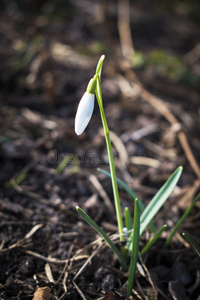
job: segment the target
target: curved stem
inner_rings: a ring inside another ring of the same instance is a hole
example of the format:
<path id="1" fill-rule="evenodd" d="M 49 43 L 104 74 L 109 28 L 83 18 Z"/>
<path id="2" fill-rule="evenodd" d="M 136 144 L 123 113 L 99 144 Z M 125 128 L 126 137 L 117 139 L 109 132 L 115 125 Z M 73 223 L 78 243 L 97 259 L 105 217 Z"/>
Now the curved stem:
<path id="1" fill-rule="evenodd" d="M 110 171 L 111 175 L 112 186 L 113 190 L 115 207 L 117 217 L 119 236 L 120 234 L 120 240 L 122 241 L 124 240 L 123 231 L 123 223 L 121 209 L 119 195 L 117 183 L 116 174 L 114 163 L 114 161 L 109 131 L 104 111 L 102 102 L 101 89 L 101 85 L 99 75 L 97 78 L 97 82 L 96 95 L 100 111 L 102 121 L 103 125 L 106 142 L 109 160 Z"/>

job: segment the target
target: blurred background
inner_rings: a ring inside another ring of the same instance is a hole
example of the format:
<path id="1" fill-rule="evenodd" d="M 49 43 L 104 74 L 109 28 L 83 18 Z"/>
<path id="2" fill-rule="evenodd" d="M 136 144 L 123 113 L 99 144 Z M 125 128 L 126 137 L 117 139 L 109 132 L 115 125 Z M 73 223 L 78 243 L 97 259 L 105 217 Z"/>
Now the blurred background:
<path id="1" fill-rule="evenodd" d="M 48 156 L 69 153 L 73 154 L 92 151 L 101 153 L 104 148 L 101 132 L 101 122 L 96 104 L 95 113 L 86 132 L 79 138 L 74 135 L 74 118 L 77 106 L 89 80 L 94 74 L 96 63 L 102 54 L 106 55 L 103 73 L 103 89 L 104 103 L 111 130 L 117 134 L 126 147 L 128 154 L 167 160 L 161 154 L 167 146 L 170 162 L 177 159 L 177 155 L 185 155 L 176 143 L 178 129 L 172 126 L 179 121 L 188 133 L 195 157 L 199 160 L 199 116 L 200 50 L 199 35 L 200 37 L 199 1 L 152 1 L 151 5 L 146 1 L 100 1 L 30 1 L 3 0 L 1 4 L 0 35 L 1 43 L 0 54 L 1 58 L 0 75 L 1 99 L 1 153 L 3 169 L 7 170 L 1 174 L 3 182 L 10 179 L 14 174 L 18 165 L 15 160 L 14 171 L 9 159 L 20 159 L 19 168 L 27 163 L 20 160 L 44 154 Z M 144 137 L 149 136 L 145 147 L 142 139 L 137 131 L 143 127 Z M 163 103 L 175 116 L 175 122 L 169 113 L 161 113 Z M 152 95 L 160 97 L 161 102 L 157 103 L 155 99 L 150 99 Z M 152 94 L 145 96 L 141 86 Z M 161 148 L 153 149 L 160 143 Z M 180 163 L 184 164 L 184 157 Z"/>
<path id="2" fill-rule="evenodd" d="M 199 1 L 152 1 L 150 6 L 148 1 L 135 2 L 126 0 L 122 1 L 84 1 L 30 1 L 3 0 L 1 4 L 1 92 L 9 98 L 5 101 L 10 104 L 14 103 L 19 106 L 25 101 L 24 105 L 43 106 L 45 100 L 47 105 L 53 106 L 57 109 L 62 106 L 64 102 L 76 97 L 77 90 L 82 90 L 81 85 L 85 86 L 84 77 L 86 82 L 93 72 L 94 65 L 101 54 L 106 54 L 107 64 L 115 66 L 121 60 L 122 56 L 129 57 L 132 67 L 142 78 L 144 84 L 160 89 L 163 81 L 172 85 L 182 84 L 186 88 L 198 89 L 199 79 L 199 15 L 200 7 Z M 65 110 L 65 114 L 70 110 L 69 105 Z M 31 98 L 38 97 L 34 101 L 29 99 L 31 93 Z"/>

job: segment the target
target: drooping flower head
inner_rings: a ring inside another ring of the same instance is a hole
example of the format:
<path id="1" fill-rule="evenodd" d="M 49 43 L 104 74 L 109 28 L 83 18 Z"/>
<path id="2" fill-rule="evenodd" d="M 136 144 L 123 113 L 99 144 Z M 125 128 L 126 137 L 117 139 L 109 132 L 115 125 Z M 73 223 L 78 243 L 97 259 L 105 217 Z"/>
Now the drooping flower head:
<path id="1" fill-rule="evenodd" d="M 81 135 L 84 131 L 88 124 L 92 116 L 92 115 L 94 108 L 95 93 L 97 76 L 95 75 L 90 81 L 87 87 L 87 89 L 85 93 L 83 95 L 79 103 L 75 119 L 75 131 L 77 135 Z"/>

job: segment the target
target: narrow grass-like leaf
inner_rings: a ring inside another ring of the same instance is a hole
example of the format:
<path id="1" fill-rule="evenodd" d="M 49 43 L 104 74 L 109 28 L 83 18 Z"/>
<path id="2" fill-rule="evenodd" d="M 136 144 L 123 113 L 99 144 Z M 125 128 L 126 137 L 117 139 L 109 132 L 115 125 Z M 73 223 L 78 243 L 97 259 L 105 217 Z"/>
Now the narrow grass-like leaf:
<path id="1" fill-rule="evenodd" d="M 187 242 L 192 246 L 200 258 L 200 248 L 188 234 L 184 233 L 182 233 L 182 235 Z"/>
<path id="2" fill-rule="evenodd" d="M 134 191 L 128 187 L 128 185 L 122 181 L 122 180 L 117 177 L 117 182 L 127 193 L 132 199 L 136 199 L 137 198 L 138 200 L 139 208 L 142 213 L 145 209 L 145 207 L 140 198 L 138 198 Z M 111 178 L 111 174 L 108 172 L 100 168 L 96 169 L 103 174 Z M 152 232 L 155 233 L 155 228 L 153 223 L 151 221 L 149 225 L 149 226 Z"/>
<path id="3" fill-rule="evenodd" d="M 124 212 L 125 221 L 125 225 L 128 230 L 129 231 L 133 228 L 133 224 L 130 212 L 128 207 L 125 207 Z M 127 249 L 129 247 L 132 242 L 133 241 L 129 239 L 129 238 L 131 234 L 130 232 L 128 232 L 127 238 L 128 236 L 128 241 L 126 245 Z"/>
<path id="4" fill-rule="evenodd" d="M 68 164 L 72 159 L 73 158 L 72 155 L 68 155 L 70 156 L 65 156 L 64 158 L 60 163 L 56 169 L 56 173 L 60 175 Z"/>
<path id="5" fill-rule="evenodd" d="M 135 199 L 134 216 L 133 234 L 132 245 L 133 245 L 131 253 L 131 259 L 129 272 L 127 290 L 127 298 L 129 298 L 131 294 L 132 289 L 134 282 L 137 264 L 138 257 L 139 241 L 140 224 L 139 207 L 138 203 L 138 199 L 137 198 Z"/>
<path id="6" fill-rule="evenodd" d="M 16 179 L 14 178 L 12 178 L 9 180 L 10 181 L 4 184 L 5 188 L 14 188 L 19 186 L 23 180 L 27 177 L 27 173 L 22 173 L 18 175 Z"/>
<path id="7" fill-rule="evenodd" d="M 136 199 L 137 197 L 138 201 L 140 210 L 142 211 L 146 208 L 145 207 L 141 201 L 137 196 L 134 191 L 131 190 L 126 183 L 125 183 L 120 179 L 117 176 L 117 181 L 120 186 L 127 192 L 132 199 Z M 97 168 L 98 171 L 103 174 L 106 175 L 106 176 L 111 178 L 111 174 L 103 169 L 99 168 Z"/>
<path id="8" fill-rule="evenodd" d="M 16 179 L 16 182 L 19 186 L 21 182 L 26 178 L 27 174 L 25 173 L 23 173 L 19 175 Z"/>
<path id="9" fill-rule="evenodd" d="M 132 221 L 130 212 L 128 207 L 125 207 L 124 212 L 125 221 L 125 225 L 129 231 L 130 230 L 132 229 Z"/>
<path id="10" fill-rule="evenodd" d="M 166 241 L 166 246 L 168 246 L 172 239 L 175 234 L 181 225 L 189 214 L 193 208 L 200 199 L 200 192 L 195 198 L 191 204 L 187 209 L 185 212 L 179 220 L 178 222 L 174 227 L 172 231 Z"/>
<path id="11" fill-rule="evenodd" d="M 182 167 L 178 167 L 161 188 L 156 194 L 142 213 L 140 221 L 141 222 L 140 235 L 144 232 L 149 223 L 154 217 L 166 201 L 172 192 L 178 181 L 181 175 L 182 171 Z"/>
<path id="12" fill-rule="evenodd" d="M 76 206 L 76 209 L 77 211 L 84 220 L 94 229 L 98 232 L 107 243 L 109 246 L 117 256 L 124 270 L 127 268 L 126 262 L 125 261 L 120 252 L 115 245 L 106 234 L 91 218 L 78 206 Z"/>
<path id="13" fill-rule="evenodd" d="M 152 245 L 159 239 L 163 232 L 164 231 L 165 231 L 167 227 L 166 223 L 165 225 L 163 225 L 160 229 L 152 238 L 145 246 L 142 250 L 141 252 L 141 256 L 142 255 L 147 252 Z"/>

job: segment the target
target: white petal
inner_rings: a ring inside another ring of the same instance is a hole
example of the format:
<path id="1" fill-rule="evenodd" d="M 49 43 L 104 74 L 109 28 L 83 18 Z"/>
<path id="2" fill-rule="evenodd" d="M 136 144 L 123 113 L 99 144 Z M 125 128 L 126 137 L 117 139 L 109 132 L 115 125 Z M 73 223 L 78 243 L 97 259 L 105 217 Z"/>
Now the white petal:
<path id="1" fill-rule="evenodd" d="M 75 131 L 77 135 L 81 135 L 87 126 L 91 118 L 93 112 L 94 106 L 94 101 L 95 95 L 87 92 L 85 92 L 81 99 L 79 104 L 78 107 L 75 119 Z"/>

